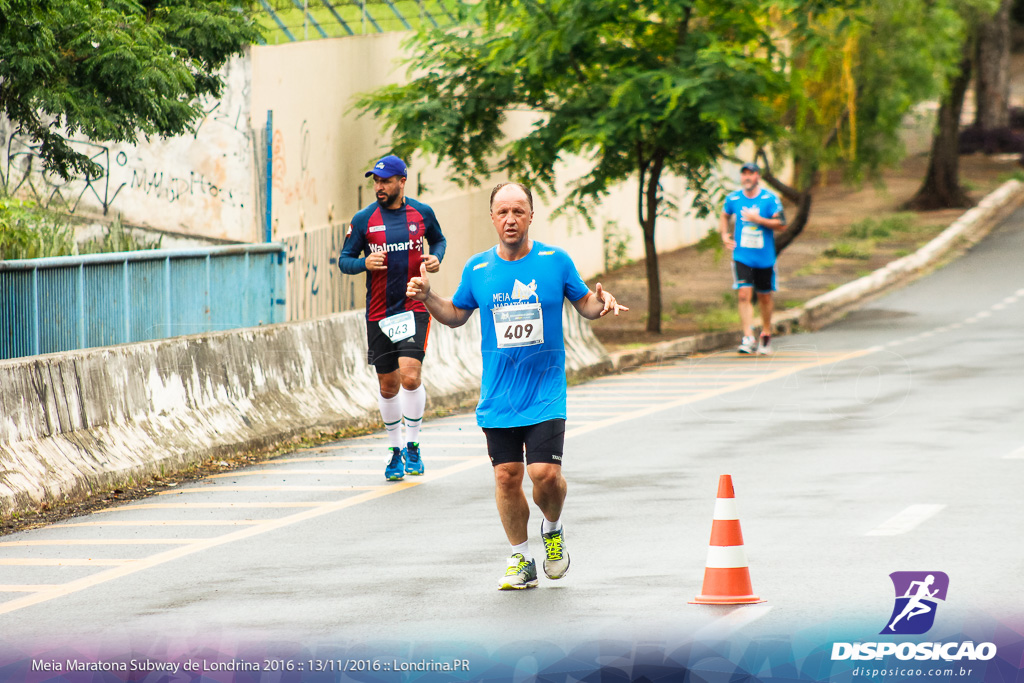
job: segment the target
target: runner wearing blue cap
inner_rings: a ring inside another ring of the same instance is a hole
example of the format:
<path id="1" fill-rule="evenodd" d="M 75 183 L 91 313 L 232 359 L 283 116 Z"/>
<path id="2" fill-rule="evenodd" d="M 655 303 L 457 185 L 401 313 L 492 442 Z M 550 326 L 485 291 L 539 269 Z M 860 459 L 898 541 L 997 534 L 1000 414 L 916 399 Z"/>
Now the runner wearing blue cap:
<path id="1" fill-rule="evenodd" d="M 420 451 L 419 434 L 427 396 L 421 382 L 421 368 L 428 338 L 430 318 L 424 305 L 405 296 L 408 279 L 420 273 L 421 262 L 428 272 L 438 272 L 445 251 L 446 241 L 433 211 L 428 205 L 405 196 L 405 186 L 408 173 L 406 165 L 398 156 L 389 155 L 380 159 L 364 176 L 373 178 L 376 202 L 357 212 L 353 218 L 339 257 L 339 268 L 348 275 L 366 271 L 366 310 L 368 349 L 368 363 L 375 366 L 379 383 L 378 405 L 388 434 L 390 450 L 384 476 L 391 481 L 402 480 L 406 474 L 421 475 L 425 470 Z M 430 246 L 430 255 L 424 255 L 424 241 Z M 402 422 L 406 425 L 403 439 Z"/>
<path id="2" fill-rule="evenodd" d="M 782 205 L 778 197 L 760 186 L 759 166 L 748 162 L 741 166 L 740 177 L 741 189 L 728 195 L 720 219 L 720 232 L 724 245 L 732 252 L 734 283 L 738 296 L 738 305 L 743 335 L 738 351 L 743 354 L 755 353 L 766 355 L 771 353 L 771 321 L 773 310 L 773 293 L 776 289 L 775 267 L 776 257 L 774 232 L 785 228 L 786 223 Z M 753 294 L 756 290 L 762 321 L 760 340 L 755 342 L 753 327 Z M 731 220 L 735 218 L 735 230 L 732 230 Z"/>

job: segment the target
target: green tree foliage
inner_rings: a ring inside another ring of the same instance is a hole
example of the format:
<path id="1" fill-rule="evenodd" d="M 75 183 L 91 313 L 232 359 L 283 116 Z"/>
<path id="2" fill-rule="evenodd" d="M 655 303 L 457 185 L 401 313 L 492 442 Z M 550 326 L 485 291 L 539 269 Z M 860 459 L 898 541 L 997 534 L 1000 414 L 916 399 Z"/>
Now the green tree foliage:
<path id="1" fill-rule="evenodd" d="M 45 168 L 67 179 L 73 174 L 100 177 L 101 168 L 68 145 L 64 137 L 81 134 L 97 141 L 136 142 L 139 134 L 165 136 L 185 133 L 201 113 L 199 97 L 220 95 L 223 85 L 218 73 L 226 60 L 259 38 L 259 30 L 249 18 L 249 0 L 0 0 L 0 111 L 38 144 Z"/>
<path id="2" fill-rule="evenodd" d="M 465 20 L 459 29 L 422 31 L 411 40 L 410 83 L 386 86 L 362 98 L 357 106 L 378 116 L 391 128 L 394 150 L 402 155 L 418 149 L 447 160 L 459 181 L 472 183 L 495 172 L 543 189 L 555 189 L 557 164 L 571 153 L 590 162 L 591 171 L 571 182 L 567 204 L 589 215 L 613 185 L 632 178 L 637 184 L 637 217 L 644 234 L 649 300 L 647 330 L 660 332 L 661 302 L 657 257 L 654 241 L 657 217 L 673 205 L 660 186 L 665 172 L 684 177 L 695 196 L 693 208 L 700 214 L 711 210 L 715 195 L 711 176 L 716 163 L 745 138 L 769 139 L 778 129 L 773 103 L 786 90 L 785 55 L 776 47 L 786 36 L 780 27 L 800 27 L 832 2 L 720 0 L 484 0 L 461 7 Z M 529 112 L 533 122 L 527 134 L 512 140 L 503 133 L 511 111 Z"/>
<path id="3" fill-rule="evenodd" d="M 915 104 L 940 95 L 957 68 L 965 28 L 953 3 L 933 0 L 874 0 L 846 8 L 834 8 L 809 21 L 790 46 L 791 68 L 787 73 L 790 88 L 778 102 L 778 117 L 785 126 L 780 137 L 765 140 L 759 152 L 766 181 L 799 207 L 785 232 L 777 237 L 777 251 L 782 251 L 800 234 L 809 219 L 814 189 L 825 172 L 838 170 L 848 182 L 878 177 L 880 170 L 899 161 L 904 153 L 899 134 L 905 116 Z M 785 183 L 773 173 L 766 147 L 770 143 L 776 158 L 790 158 L 796 168 L 792 184 Z"/>

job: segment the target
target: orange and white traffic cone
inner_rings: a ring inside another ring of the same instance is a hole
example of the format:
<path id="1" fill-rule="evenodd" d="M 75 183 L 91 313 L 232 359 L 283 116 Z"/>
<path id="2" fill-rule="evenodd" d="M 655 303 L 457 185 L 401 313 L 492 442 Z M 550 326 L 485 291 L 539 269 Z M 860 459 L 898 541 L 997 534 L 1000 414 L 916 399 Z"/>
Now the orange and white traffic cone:
<path id="1" fill-rule="evenodd" d="M 753 594 L 738 515 L 731 475 L 721 475 L 715 507 L 712 530 L 702 591 L 690 604 L 714 604 L 718 605 L 749 604 L 764 602 L 761 598 Z"/>

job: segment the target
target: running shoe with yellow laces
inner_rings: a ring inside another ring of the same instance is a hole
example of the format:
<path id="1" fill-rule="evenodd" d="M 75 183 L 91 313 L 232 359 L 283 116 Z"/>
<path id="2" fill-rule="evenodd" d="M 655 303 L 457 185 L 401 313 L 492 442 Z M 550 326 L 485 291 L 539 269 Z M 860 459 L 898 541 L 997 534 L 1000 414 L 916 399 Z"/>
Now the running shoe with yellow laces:
<path id="1" fill-rule="evenodd" d="M 508 566 L 504 575 L 499 582 L 499 590 L 518 590 L 537 587 L 538 579 L 535 559 L 527 561 L 521 553 L 515 553 L 508 560 Z"/>
<path id="2" fill-rule="evenodd" d="M 543 564 L 544 571 L 547 577 L 553 580 L 562 578 L 567 573 L 570 562 L 569 555 L 565 546 L 564 527 L 544 534 L 542 524 L 542 538 L 545 549 L 545 558 Z"/>

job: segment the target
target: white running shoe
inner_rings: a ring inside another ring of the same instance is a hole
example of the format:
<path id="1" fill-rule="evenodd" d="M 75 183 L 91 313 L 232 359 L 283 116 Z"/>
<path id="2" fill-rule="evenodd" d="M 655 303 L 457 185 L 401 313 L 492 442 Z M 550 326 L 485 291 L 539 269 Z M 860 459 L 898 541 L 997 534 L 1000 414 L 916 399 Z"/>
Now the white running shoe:
<path id="1" fill-rule="evenodd" d="M 771 344 L 770 345 L 771 340 L 770 335 L 761 335 L 758 345 L 757 350 L 757 354 L 762 355 L 769 355 L 772 353 Z"/>
<path id="2" fill-rule="evenodd" d="M 551 532 L 541 534 L 545 549 L 545 558 L 543 562 L 543 569 L 548 578 L 554 580 L 562 578 L 566 573 L 569 567 L 570 561 L 569 555 L 565 546 L 564 530 L 560 528 Z"/>
<path id="3" fill-rule="evenodd" d="M 526 561 L 523 555 L 515 552 L 509 559 L 506 571 L 499 583 L 499 590 L 518 590 L 538 587 L 538 580 L 535 560 Z"/>
<path id="4" fill-rule="evenodd" d="M 744 336 L 741 343 L 738 348 L 738 352 L 742 354 L 753 354 L 755 351 L 757 343 L 753 336 Z"/>

